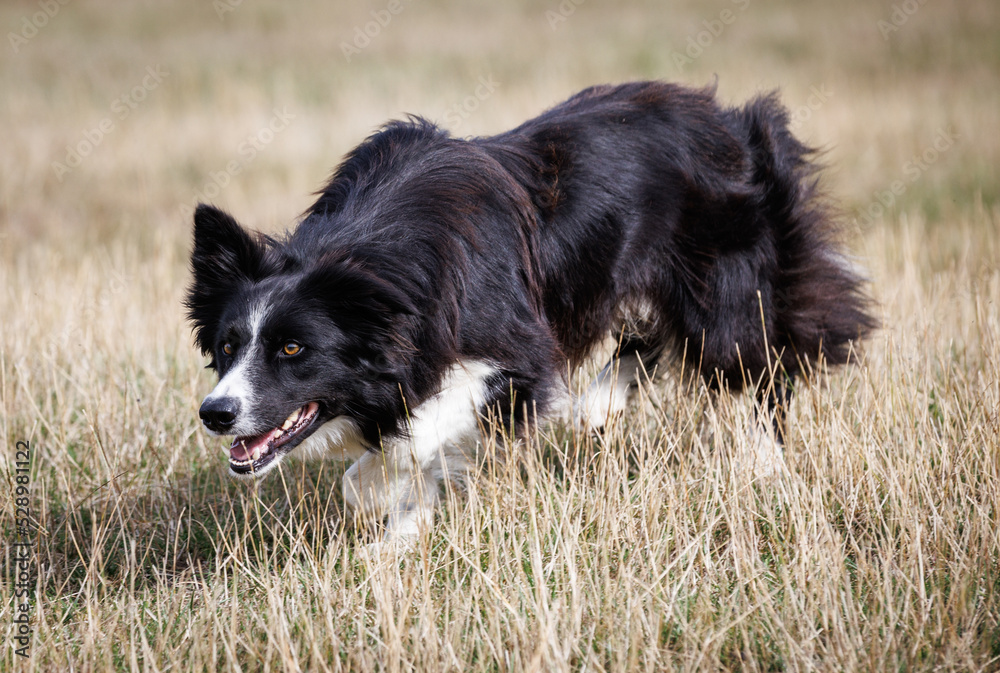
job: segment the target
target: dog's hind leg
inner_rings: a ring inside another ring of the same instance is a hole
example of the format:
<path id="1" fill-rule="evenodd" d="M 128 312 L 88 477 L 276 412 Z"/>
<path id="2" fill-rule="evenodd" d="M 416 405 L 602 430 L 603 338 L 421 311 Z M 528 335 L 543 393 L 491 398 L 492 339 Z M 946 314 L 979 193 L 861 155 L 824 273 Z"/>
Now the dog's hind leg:
<path id="1" fill-rule="evenodd" d="M 785 437 L 785 420 L 788 404 L 791 398 L 791 380 L 780 372 L 775 375 L 775 381 L 761 381 L 756 396 L 753 415 L 739 462 L 749 469 L 753 476 L 759 478 L 768 478 L 787 471 L 784 453 Z"/>
<path id="2" fill-rule="evenodd" d="M 656 346 L 638 337 L 627 337 L 618 348 L 615 354 L 598 374 L 585 392 L 577 402 L 576 409 L 577 420 L 583 426 L 599 430 L 623 413 L 633 395 L 643 381 L 653 377 L 656 364 L 663 351 L 663 346 Z"/>
<path id="3" fill-rule="evenodd" d="M 757 422 L 761 427 L 768 428 L 776 443 L 782 447 L 785 443 L 785 424 L 787 409 L 792 397 L 792 380 L 779 371 L 775 376 L 775 380 L 768 385 L 762 385 L 756 396 L 757 400 L 756 410 Z"/>

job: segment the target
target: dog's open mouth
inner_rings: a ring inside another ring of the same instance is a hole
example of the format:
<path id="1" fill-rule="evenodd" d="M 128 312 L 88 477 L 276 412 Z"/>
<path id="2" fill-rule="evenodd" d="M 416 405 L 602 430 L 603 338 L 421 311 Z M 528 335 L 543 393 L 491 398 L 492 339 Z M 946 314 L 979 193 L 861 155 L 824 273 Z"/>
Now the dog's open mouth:
<path id="1" fill-rule="evenodd" d="M 260 435 L 234 438 L 230 450 L 230 467 L 236 474 L 246 474 L 259 471 L 278 455 L 278 448 L 287 444 L 300 435 L 310 426 L 318 414 L 319 406 L 316 402 L 310 402 L 292 413 L 281 426 Z"/>

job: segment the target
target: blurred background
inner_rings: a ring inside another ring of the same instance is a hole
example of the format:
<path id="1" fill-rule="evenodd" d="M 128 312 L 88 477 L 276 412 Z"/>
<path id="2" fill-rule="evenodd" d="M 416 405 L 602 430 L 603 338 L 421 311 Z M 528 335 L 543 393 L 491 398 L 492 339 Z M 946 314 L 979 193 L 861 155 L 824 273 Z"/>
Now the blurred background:
<path id="1" fill-rule="evenodd" d="M 883 209 L 890 214 L 918 208 L 931 225 L 980 202 L 989 210 L 996 201 L 1000 138 L 1000 6 L 991 0 L 800 2 L 741 0 L 706 2 L 602 2 L 595 0 L 445 3 L 434 0 L 376 0 L 372 2 L 270 2 L 263 0 L 140 2 L 35 0 L 2 3 L 0 21 L 6 35 L 0 77 L 0 119 L 5 130 L 0 166 L 0 215 L 5 263 L 26 246 L 72 244 L 72 251 L 125 238 L 147 246 L 185 245 L 192 206 L 199 194 L 232 211 L 247 224 L 269 230 L 290 226 L 343 154 L 386 120 L 411 113 L 427 116 L 461 136 L 498 133 L 591 84 L 658 77 L 699 86 L 717 82 L 720 99 L 736 105 L 757 92 L 780 88 L 802 138 L 827 151 L 828 185 L 849 216 L 856 218 L 898 179 L 908 188 Z M 943 132 L 955 141 L 913 166 Z M 268 129 L 276 114 L 286 119 L 280 131 Z"/>

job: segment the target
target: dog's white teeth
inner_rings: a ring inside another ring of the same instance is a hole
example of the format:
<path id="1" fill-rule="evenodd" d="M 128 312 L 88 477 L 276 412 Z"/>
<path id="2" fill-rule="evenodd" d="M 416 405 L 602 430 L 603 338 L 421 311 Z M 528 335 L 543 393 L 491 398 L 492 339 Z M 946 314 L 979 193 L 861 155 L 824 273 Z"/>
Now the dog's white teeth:
<path id="1" fill-rule="evenodd" d="M 292 426 L 298 419 L 300 414 L 300 409 L 297 409 L 288 417 L 282 426 L 281 430 L 286 430 Z"/>
<path id="2" fill-rule="evenodd" d="M 274 438 L 278 438 L 282 436 L 283 433 L 285 428 L 281 428 L 277 429 L 274 435 Z"/>

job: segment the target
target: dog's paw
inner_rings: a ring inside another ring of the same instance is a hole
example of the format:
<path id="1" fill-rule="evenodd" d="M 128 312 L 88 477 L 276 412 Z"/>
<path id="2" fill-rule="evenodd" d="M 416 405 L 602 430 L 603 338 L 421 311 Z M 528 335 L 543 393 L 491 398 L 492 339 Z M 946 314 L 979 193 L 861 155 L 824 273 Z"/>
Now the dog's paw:
<path id="1" fill-rule="evenodd" d="M 379 562 L 387 560 L 392 561 L 398 560 L 410 554 L 417 548 L 420 536 L 417 532 L 403 533 L 389 529 L 385 529 L 380 539 L 366 543 L 358 547 L 358 556 L 373 562 Z"/>
<path id="2" fill-rule="evenodd" d="M 388 538 L 364 544 L 359 550 L 359 555 L 373 562 L 390 561 L 397 560 L 400 554 L 408 552 L 412 547 L 412 542 L 408 542 L 395 538 Z"/>
<path id="3" fill-rule="evenodd" d="M 599 434 L 622 418 L 629 402 L 630 388 L 627 384 L 621 388 L 607 384 L 592 385 L 592 386 L 578 402 L 576 410 L 576 422 L 578 426 Z"/>
<path id="4" fill-rule="evenodd" d="M 788 473 L 788 469 L 784 455 L 784 449 L 781 444 L 777 442 L 772 433 L 755 427 L 748 432 L 746 438 L 737 449 L 733 462 L 734 469 L 744 472 L 753 479 L 764 480 L 775 478 Z"/>

